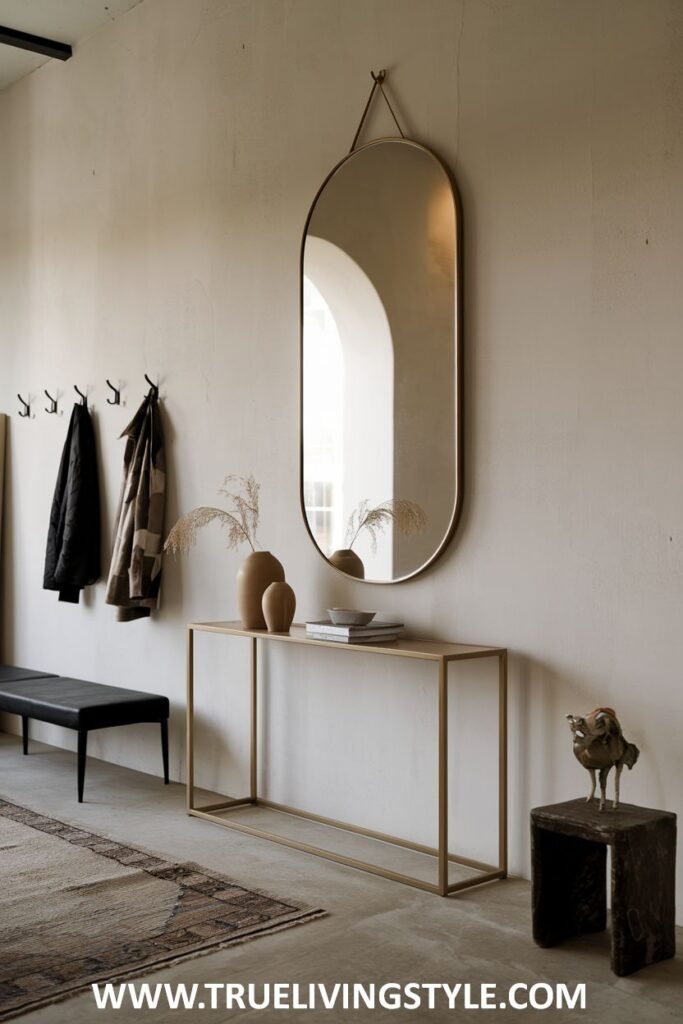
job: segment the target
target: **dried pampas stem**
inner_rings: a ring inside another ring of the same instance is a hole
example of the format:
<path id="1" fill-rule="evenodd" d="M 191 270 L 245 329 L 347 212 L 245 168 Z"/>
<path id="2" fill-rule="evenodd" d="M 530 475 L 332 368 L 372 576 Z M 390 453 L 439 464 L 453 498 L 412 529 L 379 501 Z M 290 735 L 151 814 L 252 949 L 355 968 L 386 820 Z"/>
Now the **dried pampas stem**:
<path id="1" fill-rule="evenodd" d="M 377 536 L 391 523 L 404 535 L 423 532 L 427 520 L 426 513 L 419 504 L 400 498 L 393 498 L 385 501 L 371 508 L 367 499 L 360 502 L 349 518 L 346 535 L 346 546 L 351 549 L 363 529 L 367 530 L 370 535 L 372 551 L 375 552 L 377 548 Z"/>
<path id="2" fill-rule="evenodd" d="M 228 549 L 233 549 L 246 541 L 254 552 L 257 546 L 256 533 L 260 519 L 259 500 L 260 486 L 251 475 L 245 478 L 232 475 L 226 478 L 220 492 L 232 501 L 232 508 L 228 511 L 215 507 L 200 506 L 180 518 L 170 531 L 163 548 L 175 554 L 188 551 L 196 544 L 198 530 L 216 520 L 227 532 Z M 227 489 L 234 481 L 240 486 L 235 490 Z"/>

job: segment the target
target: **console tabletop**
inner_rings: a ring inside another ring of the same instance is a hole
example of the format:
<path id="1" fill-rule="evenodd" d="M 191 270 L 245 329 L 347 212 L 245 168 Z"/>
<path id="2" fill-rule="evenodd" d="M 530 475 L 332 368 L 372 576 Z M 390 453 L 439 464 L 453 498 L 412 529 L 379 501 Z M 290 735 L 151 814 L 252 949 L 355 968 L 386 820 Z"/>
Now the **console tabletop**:
<path id="1" fill-rule="evenodd" d="M 236 621 L 191 623 L 188 628 L 194 631 L 209 632 L 268 640 L 361 651 L 416 658 L 424 660 L 442 660 L 451 661 L 493 656 L 503 653 L 504 649 L 499 647 L 472 645 L 406 638 L 388 642 L 368 643 L 350 643 L 315 639 L 307 635 L 305 625 L 292 624 L 288 633 L 270 633 L 264 630 L 246 630 Z"/>

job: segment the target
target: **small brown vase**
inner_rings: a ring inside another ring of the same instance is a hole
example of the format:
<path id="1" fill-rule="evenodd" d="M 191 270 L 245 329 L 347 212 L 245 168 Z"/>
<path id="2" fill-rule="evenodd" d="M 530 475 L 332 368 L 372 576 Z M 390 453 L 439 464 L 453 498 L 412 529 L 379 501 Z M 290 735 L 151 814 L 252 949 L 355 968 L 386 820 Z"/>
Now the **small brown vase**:
<path id="1" fill-rule="evenodd" d="M 339 549 L 331 554 L 328 559 L 329 563 L 341 571 L 355 578 L 364 579 L 364 566 L 362 561 L 358 555 L 351 549 Z"/>
<path id="2" fill-rule="evenodd" d="M 295 593 L 290 585 L 285 582 L 274 582 L 268 586 L 262 597 L 262 608 L 268 631 L 274 633 L 284 633 L 288 632 L 293 621 L 296 605 Z"/>
<path id="3" fill-rule="evenodd" d="M 271 583 L 284 581 L 285 575 L 283 565 L 268 551 L 257 551 L 250 554 L 242 564 L 237 575 L 237 603 L 243 629 L 266 629 L 266 624 L 262 608 L 262 596 Z"/>

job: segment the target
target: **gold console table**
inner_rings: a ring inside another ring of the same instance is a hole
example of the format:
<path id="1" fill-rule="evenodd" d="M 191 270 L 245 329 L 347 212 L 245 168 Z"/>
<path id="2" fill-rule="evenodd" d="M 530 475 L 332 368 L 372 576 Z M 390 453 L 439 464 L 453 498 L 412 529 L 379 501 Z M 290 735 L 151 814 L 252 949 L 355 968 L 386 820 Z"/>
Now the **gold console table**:
<path id="1" fill-rule="evenodd" d="M 313 639 L 306 635 L 305 627 L 294 625 L 288 634 L 243 629 L 239 622 L 206 622 L 189 624 L 187 638 L 187 814 L 242 832 L 445 896 L 507 875 L 507 650 L 502 648 L 406 639 L 383 643 L 342 644 L 337 642 Z M 263 799 L 258 795 L 257 760 L 258 641 L 332 648 L 341 656 L 357 652 L 378 656 L 411 658 L 434 663 L 437 669 L 438 689 L 438 848 L 433 848 Z M 494 657 L 498 662 L 498 772 L 499 792 L 498 865 L 492 865 L 453 854 L 448 852 L 448 663 Z M 249 639 L 251 652 L 250 793 L 244 797 L 201 806 L 194 805 L 194 635 L 196 631 Z M 250 805 L 261 806 L 436 857 L 438 868 L 438 881 L 433 883 L 381 867 L 377 865 L 266 831 L 218 814 Z M 449 884 L 448 870 L 450 861 L 478 870 L 479 875 Z"/>

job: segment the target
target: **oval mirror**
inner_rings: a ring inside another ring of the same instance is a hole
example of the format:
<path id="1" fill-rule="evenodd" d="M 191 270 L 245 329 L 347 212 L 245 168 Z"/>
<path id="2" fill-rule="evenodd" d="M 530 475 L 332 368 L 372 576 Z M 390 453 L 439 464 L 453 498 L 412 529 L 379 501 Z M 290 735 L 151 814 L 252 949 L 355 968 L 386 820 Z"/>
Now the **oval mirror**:
<path id="1" fill-rule="evenodd" d="M 314 543 L 330 564 L 352 576 L 379 583 L 404 581 L 426 568 L 442 551 L 455 528 L 461 500 L 461 450 L 460 405 L 461 363 L 460 206 L 456 188 L 442 162 L 427 148 L 409 140 L 389 138 L 374 141 L 354 151 L 333 169 L 316 196 L 305 226 L 301 261 L 301 497 L 305 520 Z"/>

